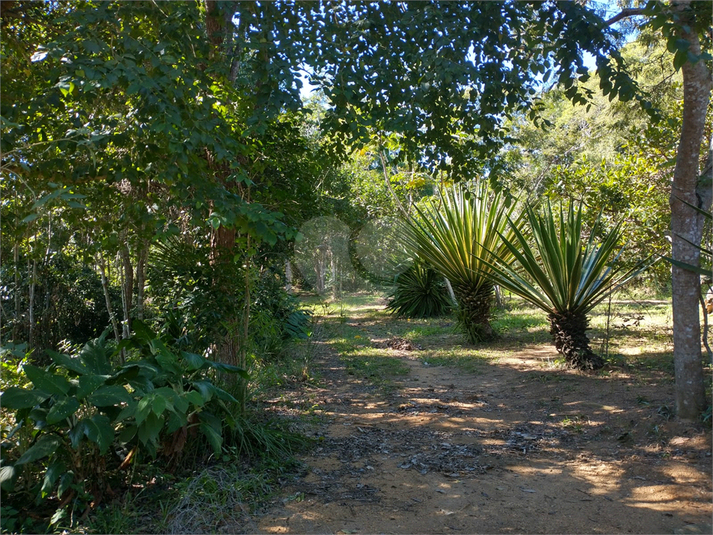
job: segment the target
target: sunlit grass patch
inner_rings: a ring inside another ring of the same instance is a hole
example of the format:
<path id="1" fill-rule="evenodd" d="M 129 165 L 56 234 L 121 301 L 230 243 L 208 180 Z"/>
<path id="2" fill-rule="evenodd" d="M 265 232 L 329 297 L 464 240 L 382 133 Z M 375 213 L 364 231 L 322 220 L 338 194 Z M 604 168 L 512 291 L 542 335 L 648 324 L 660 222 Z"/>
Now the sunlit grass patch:
<path id="1" fill-rule="evenodd" d="M 444 334 L 450 334 L 452 327 L 447 327 L 443 325 L 423 325 L 421 326 L 414 326 L 403 333 L 403 337 L 410 340 L 416 341 L 437 336 L 441 336 Z"/>
<path id="2" fill-rule="evenodd" d="M 482 371 L 482 367 L 498 357 L 488 350 L 474 350 L 473 348 L 460 346 L 421 352 L 420 359 L 425 366 L 447 366 L 456 367 L 468 373 L 477 374 Z"/>
<path id="3" fill-rule="evenodd" d="M 408 366 L 398 358 L 389 354 L 389 350 L 372 348 L 368 349 L 358 350 L 342 356 L 346 366 L 347 373 L 360 378 L 366 379 L 375 384 L 383 385 L 388 383 L 395 377 L 407 375 L 410 370 Z"/>
<path id="4" fill-rule="evenodd" d="M 519 300 L 505 308 L 494 309 L 492 324 L 494 329 L 503 337 L 510 335 L 519 335 L 523 333 L 528 333 L 532 334 L 539 333 L 549 334 L 549 325 L 545 313 L 521 300 Z"/>
<path id="5" fill-rule="evenodd" d="M 424 349 L 418 356 L 430 365 L 453 366 L 476 374 L 480 366 L 514 356 L 530 347 L 551 347 L 552 342 L 547 315 L 516 297 L 507 295 L 503 307 L 493 309 L 492 324 L 500 336 L 496 342 L 472 346 L 464 343 L 463 337 L 454 330 L 453 317 L 418 319 L 396 318 L 385 311 L 380 295 L 354 295 L 327 305 L 327 315 L 322 317 L 327 342 L 343 355 L 365 348 L 371 348 L 373 342 L 399 337 L 412 341 Z M 607 299 L 591 312 L 589 335 L 593 350 L 603 356 L 611 369 L 619 368 L 636 374 L 638 380 L 649 381 L 663 374 L 672 378 L 673 366 L 671 326 L 672 325 L 670 301 L 633 297 L 625 292 L 612 296 L 611 304 Z M 553 357 L 553 366 L 558 363 Z"/>

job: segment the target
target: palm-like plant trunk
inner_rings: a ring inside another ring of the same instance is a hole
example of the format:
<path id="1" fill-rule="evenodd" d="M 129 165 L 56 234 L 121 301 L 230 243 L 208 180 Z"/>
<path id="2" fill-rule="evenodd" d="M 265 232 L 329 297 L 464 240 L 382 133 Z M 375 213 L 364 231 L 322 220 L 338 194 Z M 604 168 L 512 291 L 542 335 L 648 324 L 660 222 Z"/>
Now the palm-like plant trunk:
<path id="1" fill-rule="evenodd" d="M 498 337 L 490 324 L 490 312 L 494 296 L 494 285 L 485 283 L 477 286 L 469 285 L 454 285 L 454 290 L 458 303 L 458 319 L 460 326 L 464 331 L 470 343 L 490 341 Z"/>
<path id="2" fill-rule="evenodd" d="M 557 351 L 563 355 L 568 366 L 582 370 L 592 370 L 601 368 L 604 364 L 602 357 L 596 354 L 591 350 L 586 332 L 588 328 L 588 319 L 586 315 L 572 312 L 550 313 L 548 317 L 551 326 L 550 331 Z"/>

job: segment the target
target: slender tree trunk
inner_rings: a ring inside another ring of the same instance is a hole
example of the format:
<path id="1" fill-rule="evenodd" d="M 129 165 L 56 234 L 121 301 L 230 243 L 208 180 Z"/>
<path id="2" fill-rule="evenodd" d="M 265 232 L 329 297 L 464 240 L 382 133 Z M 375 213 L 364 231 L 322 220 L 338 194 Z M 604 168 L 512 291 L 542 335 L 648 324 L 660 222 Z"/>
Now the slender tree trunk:
<path id="1" fill-rule="evenodd" d="M 16 242 L 13 248 L 14 272 L 14 290 L 15 310 L 13 327 L 12 332 L 12 337 L 13 341 L 17 341 L 17 337 L 21 314 L 20 305 L 21 301 L 20 297 L 21 293 L 19 271 L 19 246 Z"/>
<path id="2" fill-rule="evenodd" d="M 700 296 L 701 312 L 702 310 L 703 322 L 702 342 L 706 350 L 708 359 L 713 363 L 713 352 L 708 342 L 709 323 L 708 322 L 708 312 L 704 297 L 701 293 Z"/>
<path id="3" fill-rule="evenodd" d="M 672 235 L 672 258 L 677 261 L 696 266 L 700 265 L 700 251 L 694 244 L 700 244 L 702 239 L 703 217 L 685 203 L 705 209 L 710 207 L 710 184 L 702 184 L 699 180 L 700 152 L 704 134 L 706 114 L 711 95 L 711 75 L 704 61 L 699 61 L 695 64 L 688 62 L 682 66 L 684 92 L 683 119 L 670 199 Z M 676 407 L 678 417 L 685 420 L 696 420 L 706 406 L 705 387 L 702 365 L 700 322 L 699 311 L 700 281 L 699 274 L 673 265 L 672 270 L 673 334 L 676 389 Z M 687 21 L 681 21 L 680 35 L 690 43 L 692 53 L 700 54 L 700 42 L 697 34 L 684 26 Z M 690 2 L 678 2 L 679 7 L 685 8 Z"/>
<path id="4" fill-rule="evenodd" d="M 293 277 L 292 266 L 290 260 L 287 260 L 285 264 L 285 280 L 286 282 L 285 289 L 287 293 L 291 294 L 293 289 Z"/>
<path id="5" fill-rule="evenodd" d="M 148 242 L 143 242 L 138 254 L 136 269 L 136 277 L 137 285 L 136 296 L 137 294 L 136 303 L 136 318 L 143 320 L 144 318 L 144 297 L 146 274 L 146 267 L 149 247 Z"/>
<path id="6" fill-rule="evenodd" d="M 106 271 L 106 264 L 100 253 L 97 253 L 97 258 L 100 271 L 100 275 L 104 297 L 105 297 L 105 303 L 113 329 L 117 343 L 121 342 L 121 336 L 117 320 L 111 302 Z"/>
<path id="7" fill-rule="evenodd" d="M 331 255 L 330 264 L 331 264 L 332 286 L 332 296 L 333 300 L 336 300 L 338 296 L 338 283 L 337 279 L 338 275 L 337 270 L 337 263 L 335 255 Z"/>
<path id="8" fill-rule="evenodd" d="M 36 260 L 33 260 L 30 278 L 29 295 L 29 321 L 28 344 L 30 349 L 34 349 L 35 340 L 34 339 L 34 324 L 35 320 L 34 315 L 34 304 L 36 281 Z M 30 272 L 30 265 L 28 260 L 28 272 Z"/>
<path id="9" fill-rule="evenodd" d="M 130 336 L 130 312 L 132 292 L 129 285 L 133 276 L 130 261 L 126 262 L 124 257 L 123 250 L 117 254 L 118 268 L 120 275 L 121 290 L 123 315 L 122 328 L 122 337 L 127 340 Z M 127 270 L 127 263 L 129 268 Z"/>

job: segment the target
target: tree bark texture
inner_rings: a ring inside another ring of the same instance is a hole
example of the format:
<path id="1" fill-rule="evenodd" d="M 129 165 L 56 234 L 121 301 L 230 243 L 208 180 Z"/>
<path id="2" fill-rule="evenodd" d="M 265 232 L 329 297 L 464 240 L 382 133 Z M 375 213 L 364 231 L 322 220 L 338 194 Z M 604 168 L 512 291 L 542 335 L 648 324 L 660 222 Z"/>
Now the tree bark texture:
<path id="1" fill-rule="evenodd" d="M 492 284 L 484 284 L 479 286 L 455 285 L 454 290 L 458 305 L 458 320 L 470 343 L 486 342 L 495 339 L 496 335 L 489 321 L 494 295 L 494 288 Z"/>
<path id="2" fill-rule="evenodd" d="M 293 277 L 292 266 L 290 260 L 286 260 L 285 267 L 285 289 L 287 293 L 292 294 L 293 288 Z"/>
<path id="3" fill-rule="evenodd" d="M 131 310 L 133 302 L 133 290 L 134 276 L 128 244 L 124 244 L 119 252 L 120 260 L 120 267 L 122 275 L 122 292 L 123 312 L 124 316 L 123 321 L 123 337 L 126 339 L 130 337 L 131 328 L 130 319 Z"/>
<path id="4" fill-rule="evenodd" d="M 548 317 L 550 324 L 550 331 L 557 351 L 563 355 L 568 366 L 581 370 L 594 370 L 603 367 L 604 363 L 602 357 L 594 353 L 591 349 L 586 331 L 588 330 L 588 319 L 586 314 L 575 314 L 571 313 L 559 314 L 550 313 Z"/>
<path id="5" fill-rule="evenodd" d="M 144 318 L 144 298 L 146 275 L 146 270 L 149 247 L 148 242 L 142 242 L 141 247 L 138 252 L 136 267 L 136 282 L 137 286 L 136 293 L 136 317 L 142 321 Z"/>
<path id="6" fill-rule="evenodd" d="M 97 256 L 100 273 L 100 277 L 107 310 L 112 326 L 117 343 L 121 342 L 121 336 L 115 314 L 111 302 L 106 270 L 106 263 L 98 252 Z"/>
<path id="7" fill-rule="evenodd" d="M 32 267 L 31 272 L 28 260 L 28 271 L 30 274 L 29 301 L 29 324 L 28 345 L 30 349 L 34 349 L 34 334 L 35 328 L 34 305 L 36 282 L 36 267 L 37 263 L 35 259 L 32 262 Z"/>
<path id="8" fill-rule="evenodd" d="M 693 244 L 701 244 L 704 218 L 686 203 L 705 209 L 710 209 L 710 185 L 702 184 L 699 177 L 701 146 L 703 141 L 707 108 L 711 97 L 711 74 L 702 60 L 694 64 L 687 62 L 682 66 L 684 96 L 682 125 L 670 198 L 672 241 L 672 259 L 694 266 L 700 266 L 700 249 Z M 702 364 L 700 321 L 699 313 L 700 279 L 697 273 L 673 265 L 672 272 L 673 334 L 676 390 L 676 408 L 678 417 L 685 420 L 696 420 L 706 406 L 705 387 Z M 701 53 L 698 35 L 685 27 L 682 20 L 680 35 L 691 44 L 690 52 L 697 55 Z M 678 2 L 678 8 L 684 8 L 690 2 Z"/>

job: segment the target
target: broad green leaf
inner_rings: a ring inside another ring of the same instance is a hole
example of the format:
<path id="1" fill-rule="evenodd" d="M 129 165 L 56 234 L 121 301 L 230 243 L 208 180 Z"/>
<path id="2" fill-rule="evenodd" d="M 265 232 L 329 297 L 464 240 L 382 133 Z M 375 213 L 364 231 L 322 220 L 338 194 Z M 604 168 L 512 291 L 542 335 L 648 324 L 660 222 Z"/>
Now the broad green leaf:
<path id="1" fill-rule="evenodd" d="M 119 443 L 125 444 L 131 441 L 136 435 L 137 431 L 137 427 L 134 425 L 129 425 L 122 429 L 117 439 Z"/>
<path id="2" fill-rule="evenodd" d="M 54 525 L 60 522 L 65 519 L 68 513 L 66 508 L 60 508 L 55 511 L 50 520 L 50 525 Z M 64 493 L 63 491 L 60 495 Z M 61 487 L 61 481 L 60 484 Z"/>
<path id="3" fill-rule="evenodd" d="M 51 434 L 44 434 L 39 438 L 37 442 L 22 455 L 14 465 L 17 466 L 39 460 L 52 454 L 58 449 L 62 442 L 58 436 Z"/>
<path id="4" fill-rule="evenodd" d="M 222 451 L 222 445 L 223 439 L 220 433 L 207 423 L 201 421 L 200 428 L 202 432 L 206 437 L 213 448 L 216 455 L 220 455 Z"/>
<path id="5" fill-rule="evenodd" d="M 38 389 L 53 394 L 65 395 L 69 392 L 71 385 L 67 379 L 63 377 L 34 366 L 28 365 L 24 365 L 23 369 L 27 376 Z"/>
<path id="6" fill-rule="evenodd" d="M 65 493 L 71 486 L 73 482 L 74 476 L 73 471 L 69 471 L 62 476 L 59 483 L 57 495 L 61 499 Z"/>
<path id="7" fill-rule="evenodd" d="M 53 406 L 51 407 L 47 416 L 47 424 L 55 424 L 67 418 L 75 413 L 79 409 L 80 404 L 75 397 L 64 397 L 56 400 Z"/>
<path id="8" fill-rule="evenodd" d="M 188 424 L 188 421 L 186 415 L 182 413 L 173 412 L 169 414 L 166 424 L 166 433 L 170 434 L 175 432 L 180 428 Z"/>
<path id="9" fill-rule="evenodd" d="M 88 401 L 94 405 L 99 407 L 112 406 L 120 406 L 123 402 L 128 404 L 132 402 L 132 398 L 128 391 L 123 386 L 117 385 L 106 385 L 99 388 L 88 397 Z"/>
<path id="10" fill-rule="evenodd" d="M 236 366 L 218 362 L 211 361 L 207 361 L 212 368 L 224 373 L 235 373 L 239 375 L 246 380 L 250 379 L 248 372 L 242 368 Z"/>
<path id="11" fill-rule="evenodd" d="M 163 417 L 156 416 L 153 412 L 150 412 L 142 424 L 138 427 L 138 434 L 140 441 L 144 444 L 157 440 L 162 429 L 164 421 Z"/>
<path id="12" fill-rule="evenodd" d="M 80 360 L 51 350 L 47 350 L 47 353 L 57 365 L 75 373 L 79 375 L 83 375 L 87 374 L 88 370 Z"/>
<path id="13" fill-rule="evenodd" d="M 119 371 L 110 376 L 107 380 L 107 384 L 119 384 L 127 382 L 137 377 L 142 369 L 139 365 L 133 364 L 128 364 Z"/>
<path id="14" fill-rule="evenodd" d="M 196 354 L 183 351 L 180 354 L 186 364 L 189 371 L 199 370 L 207 366 L 208 362 L 206 358 Z"/>
<path id="15" fill-rule="evenodd" d="M 58 198 L 63 192 L 63 189 L 56 189 L 56 190 L 42 197 L 36 201 L 33 205 L 33 209 L 39 208 L 51 200 Z"/>
<path id="16" fill-rule="evenodd" d="M 195 390 L 191 390 L 183 394 L 184 398 L 192 404 L 197 407 L 202 407 L 207 400 L 200 392 Z"/>
<path id="17" fill-rule="evenodd" d="M 205 380 L 195 381 L 191 383 L 198 393 L 199 392 L 205 403 L 209 402 L 212 399 L 215 388 L 213 384 L 209 381 Z"/>
<path id="18" fill-rule="evenodd" d="M 179 413 L 186 414 L 190 407 L 190 403 L 183 397 L 176 395 L 173 400 L 174 407 L 172 409 Z"/>
<path id="19" fill-rule="evenodd" d="M 77 451 L 81 442 L 86 433 L 86 419 L 83 419 L 78 422 L 68 431 L 68 435 L 72 446 Z"/>
<path id="20" fill-rule="evenodd" d="M 51 396 L 50 394 L 36 389 L 32 390 L 27 390 L 17 387 L 10 387 L 4 392 L 0 398 L 0 404 L 3 408 L 16 410 L 21 409 L 31 408 L 41 403 Z"/>
<path id="21" fill-rule="evenodd" d="M 107 381 L 108 376 L 102 375 L 83 375 L 78 378 L 78 386 L 76 394 L 77 399 L 82 400 L 87 396 L 93 392 Z"/>
<path id="22" fill-rule="evenodd" d="M 137 409 L 138 403 L 133 401 L 122 409 L 114 421 L 116 422 L 120 422 L 128 418 L 134 417 Z"/>
<path id="23" fill-rule="evenodd" d="M 94 415 L 91 419 L 92 423 L 96 426 L 97 435 L 95 441 L 99 447 L 100 452 L 103 456 L 106 453 L 113 442 L 114 438 L 114 429 L 108 417 L 104 415 Z"/>
<path id="24" fill-rule="evenodd" d="M 166 398 L 160 395 L 156 395 L 152 404 L 152 410 L 158 417 L 165 411 L 167 406 L 167 402 Z"/>
<path id="25" fill-rule="evenodd" d="M 98 339 L 87 342 L 80 351 L 78 356 L 88 372 L 98 375 L 110 375 L 112 371 L 110 359 L 110 352 L 105 345 L 105 337 L 104 335 Z"/>
<path id="26" fill-rule="evenodd" d="M 55 461 L 46 471 L 41 490 L 41 495 L 43 498 L 50 494 L 61 474 L 65 472 L 66 468 L 63 462 L 59 461 Z"/>
<path id="27" fill-rule="evenodd" d="M 153 399 L 153 394 L 147 395 L 138 402 L 135 414 L 135 421 L 137 425 L 141 425 L 151 412 L 151 406 Z"/>
<path id="28" fill-rule="evenodd" d="M 20 474 L 20 470 L 11 465 L 8 465 L 0 467 L 0 487 L 3 491 L 10 492 L 14 491 L 14 482 Z"/>
<path id="29" fill-rule="evenodd" d="M 134 332 L 134 337 L 138 340 L 142 342 L 148 344 L 150 341 L 158 339 L 157 338 L 156 334 L 149 328 L 147 324 L 140 320 L 136 319 L 132 321 L 132 328 Z"/>

